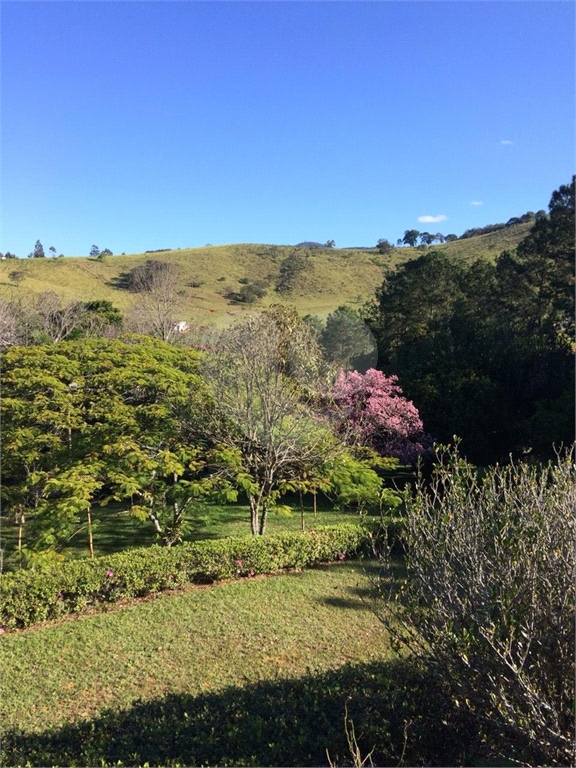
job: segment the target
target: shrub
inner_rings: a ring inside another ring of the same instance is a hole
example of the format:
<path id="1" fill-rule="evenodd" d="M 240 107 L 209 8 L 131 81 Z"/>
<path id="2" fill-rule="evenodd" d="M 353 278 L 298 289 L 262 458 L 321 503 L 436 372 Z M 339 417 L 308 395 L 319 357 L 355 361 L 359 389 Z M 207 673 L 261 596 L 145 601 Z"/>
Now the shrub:
<path id="1" fill-rule="evenodd" d="M 2 580 L 2 601 L 0 612 L 3 628 L 23 628 L 38 622 L 85 610 L 89 607 L 147 595 L 192 583 L 205 584 L 227 579 L 267 573 L 283 569 L 301 568 L 355 554 L 368 545 L 369 531 L 359 525 L 341 524 L 333 526 L 321 526 L 308 533 L 285 533 L 259 538 L 239 537 L 185 544 L 177 547 L 165 548 L 157 545 L 89 560 L 74 561 L 3 575 Z"/>
<path id="2" fill-rule="evenodd" d="M 534 765 L 574 765 L 574 565 L 574 539 L 576 496 L 573 467 L 574 451 L 545 466 L 522 464 L 490 468 L 482 474 L 459 457 L 456 448 L 442 454 L 429 487 L 420 477 L 414 496 L 406 496 L 406 523 L 401 536 L 406 555 L 407 579 L 395 580 L 389 548 L 384 554 L 393 586 L 380 581 L 382 601 L 381 618 L 398 644 L 406 647 L 430 669 L 450 683 L 453 700 L 476 718 L 487 742 L 493 746 L 493 758 L 503 757 Z"/>

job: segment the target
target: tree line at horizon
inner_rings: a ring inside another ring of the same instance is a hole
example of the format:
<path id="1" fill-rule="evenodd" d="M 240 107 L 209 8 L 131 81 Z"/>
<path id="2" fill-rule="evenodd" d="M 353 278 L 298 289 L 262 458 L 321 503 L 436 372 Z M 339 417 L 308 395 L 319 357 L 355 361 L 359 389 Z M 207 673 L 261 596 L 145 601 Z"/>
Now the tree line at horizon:
<path id="1" fill-rule="evenodd" d="M 540 210 L 535 213 L 530 211 L 519 217 L 512 217 L 505 223 L 490 224 L 465 230 L 460 236 L 452 233 L 445 235 L 439 232 L 434 234 L 413 229 L 405 230 L 403 237 L 396 240 L 396 247 L 404 246 L 415 247 L 419 240 L 421 245 L 430 245 L 434 243 L 447 243 L 479 236 L 531 221 L 537 221 L 542 218 L 546 217 L 546 211 Z M 329 240 L 324 243 L 313 241 L 304 241 L 293 247 L 312 249 L 334 249 L 336 245 L 334 240 Z M 100 249 L 98 245 L 93 244 L 89 252 L 90 257 L 102 260 L 115 254 L 108 248 Z M 31 259 L 46 258 L 44 247 L 38 238 L 33 249 L 26 257 Z M 374 247 L 381 253 L 389 253 L 395 246 L 388 239 L 380 238 Z M 145 254 L 171 252 L 172 248 L 145 250 Z M 15 259 L 19 257 L 8 250 L 5 254 L 0 253 L 0 258 L 7 259 Z M 50 246 L 49 250 L 52 257 L 56 257 L 56 246 Z M 64 254 L 60 253 L 57 258 L 64 258 Z"/>

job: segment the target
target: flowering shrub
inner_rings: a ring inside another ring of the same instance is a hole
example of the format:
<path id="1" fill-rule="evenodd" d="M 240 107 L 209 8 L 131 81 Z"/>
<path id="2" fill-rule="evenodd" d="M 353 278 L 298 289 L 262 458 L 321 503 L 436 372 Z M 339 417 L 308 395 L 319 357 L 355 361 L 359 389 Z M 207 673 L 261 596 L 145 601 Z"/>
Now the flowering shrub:
<path id="1" fill-rule="evenodd" d="M 211 583 L 224 579 L 250 577 L 283 569 L 303 568 L 321 562 L 335 561 L 369 548 L 370 530 L 358 525 L 342 524 L 331 526 L 320 526 L 311 533 L 285 533 L 256 538 L 236 537 L 192 543 L 170 548 L 153 546 L 89 560 L 74 561 L 2 575 L 1 625 L 8 629 L 27 627 L 38 622 L 85 610 L 90 607 L 177 588 L 190 583 Z"/>
<path id="2" fill-rule="evenodd" d="M 414 404 L 405 398 L 395 376 L 388 377 L 376 369 L 370 369 L 364 374 L 354 371 L 346 373 L 341 371 L 335 385 L 333 393 L 337 411 L 346 415 L 346 425 L 356 441 L 374 448 L 381 454 L 398 458 L 406 463 L 415 461 L 418 456 L 429 451 L 432 445 L 431 438 L 424 433 L 422 421 Z"/>

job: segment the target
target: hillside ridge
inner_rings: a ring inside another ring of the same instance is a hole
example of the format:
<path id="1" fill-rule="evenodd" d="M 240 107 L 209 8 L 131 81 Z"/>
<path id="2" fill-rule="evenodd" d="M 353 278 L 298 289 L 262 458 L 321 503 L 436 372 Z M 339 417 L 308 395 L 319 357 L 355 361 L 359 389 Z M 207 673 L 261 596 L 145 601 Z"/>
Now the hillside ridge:
<path id="1" fill-rule="evenodd" d="M 178 270 L 179 298 L 183 306 L 182 319 L 201 324 L 227 324 L 245 309 L 259 310 L 277 302 L 293 306 L 302 314 L 313 313 L 323 318 L 340 305 L 359 306 L 372 297 L 382 282 L 385 273 L 426 252 L 440 250 L 467 261 L 483 258 L 493 260 L 504 250 L 513 250 L 529 231 L 534 222 L 526 222 L 494 232 L 438 245 L 394 248 L 389 254 L 380 254 L 377 248 L 311 248 L 287 245 L 245 244 L 218 245 L 106 257 L 102 260 L 91 257 L 77 257 L 3 260 L 0 264 L 0 290 L 4 299 L 17 299 L 52 290 L 65 301 L 78 300 L 86 301 L 109 300 L 121 310 L 127 310 L 136 296 L 121 284 L 131 270 L 150 261 L 169 263 Z M 252 305 L 233 300 L 245 285 L 261 283 L 267 293 Z M 286 261 L 291 256 L 301 267 L 286 290 L 277 290 L 286 271 Z"/>

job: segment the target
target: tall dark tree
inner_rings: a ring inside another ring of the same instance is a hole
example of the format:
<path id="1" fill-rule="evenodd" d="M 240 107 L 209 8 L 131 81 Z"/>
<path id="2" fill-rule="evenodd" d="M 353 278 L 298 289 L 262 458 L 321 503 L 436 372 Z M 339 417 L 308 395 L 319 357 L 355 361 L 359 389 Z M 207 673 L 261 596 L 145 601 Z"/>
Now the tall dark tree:
<path id="1" fill-rule="evenodd" d="M 33 258 L 44 258 L 45 254 L 44 249 L 40 241 L 41 240 L 37 240 L 35 244 L 33 254 L 32 253 Z"/>
<path id="2" fill-rule="evenodd" d="M 455 433 L 463 439 L 463 448 L 471 460 L 484 464 L 507 459 L 510 453 L 521 454 L 529 449 L 538 455 L 549 457 L 553 444 L 570 443 L 574 438 L 574 266 L 574 182 L 557 190 L 551 198 L 549 216 L 536 218 L 533 229 L 514 253 L 504 252 L 494 265 L 482 260 L 468 266 L 438 250 L 406 263 L 385 279 L 369 321 L 378 341 L 380 365 L 386 374 L 397 374 L 406 396 L 413 400 L 429 430 L 442 442 L 450 442 Z"/>
<path id="3" fill-rule="evenodd" d="M 90 252 L 90 256 L 92 257 L 96 257 L 96 258 L 100 255 L 100 251 L 97 245 L 93 245 L 91 248 Z"/>

